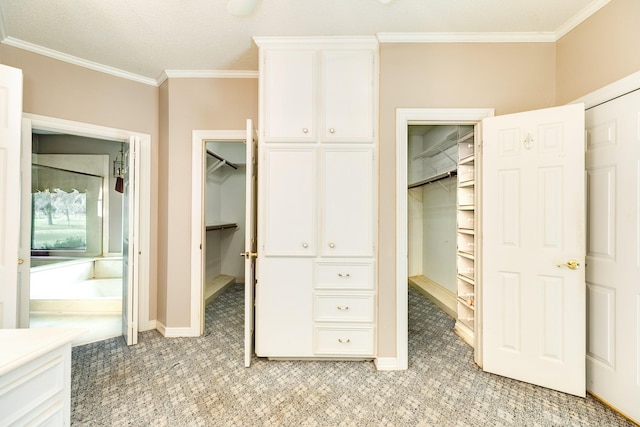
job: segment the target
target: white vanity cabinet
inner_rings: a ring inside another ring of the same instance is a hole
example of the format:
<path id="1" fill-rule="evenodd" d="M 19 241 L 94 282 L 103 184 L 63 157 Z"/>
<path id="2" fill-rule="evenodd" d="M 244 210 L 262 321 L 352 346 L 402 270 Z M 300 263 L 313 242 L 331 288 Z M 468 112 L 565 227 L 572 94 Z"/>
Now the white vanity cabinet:
<path id="1" fill-rule="evenodd" d="M 309 40 L 307 48 L 295 43 L 286 48 L 278 41 L 278 47 L 264 49 L 261 58 L 261 69 L 268 78 L 261 80 L 264 110 L 264 140 L 271 142 L 313 142 L 317 141 L 372 142 L 374 135 L 375 85 L 377 50 L 362 47 L 362 43 L 340 38 L 343 43 L 338 40 L 315 42 Z M 267 38 L 255 38 L 258 45 L 273 44 L 275 39 Z M 373 45 L 369 39 L 366 44 Z"/>
<path id="2" fill-rule="evenodd" d="M 257 37 L 255 41 L 260 49 L 260 115 L 258 153 L 260 161 L 258 180 L 258 241 L 255 325 L 256 354 L 262 357 L 281 358 L 374 358 L 376 353 L 376 283 L 375 279 L 377 198 L 376 173 L 377 62 L 378 46 L 375 37 L 283 38 Z"/>
<path id="3" fill-rule="evenodd" d="M 49 426 L 70 426 L 71 371 L 71 341 L 86 331 L 82 329 L 0 329 L 0 426 L 44 425 Z"/>

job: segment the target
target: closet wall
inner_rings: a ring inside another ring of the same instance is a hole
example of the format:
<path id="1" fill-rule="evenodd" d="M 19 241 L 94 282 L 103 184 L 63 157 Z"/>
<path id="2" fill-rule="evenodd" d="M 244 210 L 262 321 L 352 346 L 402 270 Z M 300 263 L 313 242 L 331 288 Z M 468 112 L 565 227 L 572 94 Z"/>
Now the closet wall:
<path id="1" fill-rule="evenodd" d="M 206 146 L 207 150 L 207 168 L 205 192 L 205 213 L 206 235 L 205 258 L 205 298 L 208 303 L 226 285 L 237 282 L 244 282 L 244 259 L 238 255 L 244 250 L 245 216 L 245 145 L 237 142 L 208 142 Z M 220 158 L 214 156 L 209 153 L 213 153 Z"/>

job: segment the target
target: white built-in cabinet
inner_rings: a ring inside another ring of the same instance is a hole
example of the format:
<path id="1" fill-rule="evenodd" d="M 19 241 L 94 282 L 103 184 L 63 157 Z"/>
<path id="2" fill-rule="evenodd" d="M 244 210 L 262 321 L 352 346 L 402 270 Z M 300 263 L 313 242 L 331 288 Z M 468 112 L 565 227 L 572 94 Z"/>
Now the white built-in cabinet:
<path id="1" fill-rule="evenodd" d="M 476 204 L 478 200 L 476 196 L 475 141 L 475 130 L 471 130 L 459 135 L 458 140 L 457 198 L 457 259 L 456 263 L 457 275 L 457 316 L 455 331 L 470 345 L 474 346 L 475 320 L 475 300 L 476 292 L 475 288 L 478 264 L 476 246 L 477 213 Z"/>
<path id="2" fill-rule="evenodd" d="M 260 118 L 258 153 L 260 161 L 258 184 L 258 242 L 255 333 L 257 356 L 280 358 L 374 358 L 376 353 L 376 287 L 375 272 L 376 176 L 377 57 L 378 47 L 374 37 L 309 38 L 279 38 L 259 37 L 254 39 L 260 49 Z"/>

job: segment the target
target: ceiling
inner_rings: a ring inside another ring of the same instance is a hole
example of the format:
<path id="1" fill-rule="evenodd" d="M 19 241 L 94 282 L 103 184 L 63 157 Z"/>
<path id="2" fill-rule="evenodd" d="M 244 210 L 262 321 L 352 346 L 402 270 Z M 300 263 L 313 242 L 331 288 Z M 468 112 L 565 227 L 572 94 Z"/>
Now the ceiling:
<path id="1" fill-rule="evenodd" d="M 240 18 L 226 11 L 226 0 L 0 0 L 0 37 L 3 43 L 94 68 L 153 84 L 161 80 L 163 73 L 175 70 L 194 72 L 237 70 L 257 70 L 257 48 L 252 40 L 252 36 L 379 35 L 382 41 L 418 40 L 425 41 L 477 40 L 481 37 L 499 39 L 554 41 L 606 4 L 609 0 L 394 0 L 386 4 L 379 0 L 261 0 L 252 14 Z"/>

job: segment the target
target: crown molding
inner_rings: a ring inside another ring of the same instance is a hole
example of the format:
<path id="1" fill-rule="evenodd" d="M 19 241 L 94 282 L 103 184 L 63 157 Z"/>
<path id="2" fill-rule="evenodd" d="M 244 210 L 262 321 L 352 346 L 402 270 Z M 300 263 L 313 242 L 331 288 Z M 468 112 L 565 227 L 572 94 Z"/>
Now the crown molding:
<path id="1" fill-rule="evenodd" d="M 382 43 L 511 43 L 534 42 L 556 42 L 555 32 L 501 32 L 495 33 L 481 32 L 465 33 L 467 32 L 453 33 L 428 32 L 430 33 L 377 33 L 378 40 Z"/>
<path id="2" fill-rule="evenodd" d="M 47 48 L 31 43 L 10 37 L 7 37 L 1 41 L 4 44 L 65 62 L 126 79 L 153 86 L 157 86 L 156 80 L 136 74 L 87 60 Z"/>
<path id="3" fill-rule="evenodd" d="M 225 78 L 236 79 L 240 78 L 257 79 L 259 75 L 258 71 L 248 70 L 164 70 L 156 81 L 157 86 L 160 86 L 165 81 L 170 78 Z"/>
<path id="4" fill-rule="evenodd" d="M 577 14 L 555 31 L 556 41 L 568 33 L 575 28 L 600 9 L 606 5 L 611 1 L 609 0 L 594 0 Z"/>

